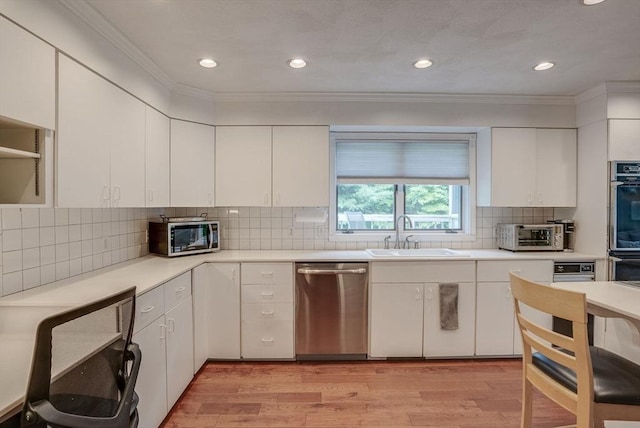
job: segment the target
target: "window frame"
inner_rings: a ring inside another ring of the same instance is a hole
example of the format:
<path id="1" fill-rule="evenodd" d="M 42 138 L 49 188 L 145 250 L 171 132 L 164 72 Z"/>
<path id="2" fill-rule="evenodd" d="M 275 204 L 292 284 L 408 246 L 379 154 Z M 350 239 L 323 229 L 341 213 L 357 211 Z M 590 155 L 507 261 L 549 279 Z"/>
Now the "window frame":
<path id="1" fill-rule="evenodd" d="M 367 138 L 386 139 L 444 140 L 467 141 L 469 149 L 469 185 L 462 185 L 461 231 L 451 232 L 440 230 L 430 230 L 406 229 L 402 223 L 399 233 L 402 237 L 412 233 L 414 241 L 471 241 L 476 239 L 476 133 L 470 133 L 387 132 L 365 132 Z M 328 236 L 330 241 L 366 241 L 372 243 L 376 241 L 382 242 L 387 236 L 391 235 L 393 239 L 396 232 L 394 220 L 394 229 L 386 230 L 353 230 L 348 232 L 337 230 L 337 190 L 338 180 L 336 176 L 336 140 L 343 140 L 348 132 L 330 132 L 330 185 L 329 232 Z M 387 183 L 396 185 L 394 197 L 394 219 L 403 214 L 405 209 L 404 198 L 404 184 L 425 184 L 408 182 L 398 183 L 390 183 L 387 179 Z M 363 180 L 361 184 L 372 183 L 368 180 Z M 435 182 L 431 184 L 453 184 Z"/>

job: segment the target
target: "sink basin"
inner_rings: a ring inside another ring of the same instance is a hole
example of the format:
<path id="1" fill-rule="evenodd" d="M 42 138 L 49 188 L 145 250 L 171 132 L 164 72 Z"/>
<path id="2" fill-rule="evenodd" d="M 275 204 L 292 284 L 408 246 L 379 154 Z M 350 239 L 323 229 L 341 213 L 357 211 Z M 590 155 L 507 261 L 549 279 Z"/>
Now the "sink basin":
<path id="1" fill-rule="evenodd" d="M 371 255 L 375 257 L 469 257 L 469 254 L 462 253 L 451 249 L 433 248 L 426 248 L 422 249 L 367 249 L 366 251 Z"/>

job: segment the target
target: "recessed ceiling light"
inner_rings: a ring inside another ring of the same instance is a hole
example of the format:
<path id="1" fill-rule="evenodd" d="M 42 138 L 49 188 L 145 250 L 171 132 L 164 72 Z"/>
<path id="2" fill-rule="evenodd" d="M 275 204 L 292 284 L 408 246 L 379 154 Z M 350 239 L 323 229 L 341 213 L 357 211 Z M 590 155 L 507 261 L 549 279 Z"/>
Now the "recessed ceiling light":
<path id="1" fill-rule="evenodd" d="M 432 60 L 426 59 L 421 59 L 413 63 L 415 68 L 422 69 L 427 68 L 433 65 L 434 62 Z"/>
<path id="2" fill-rule="evenodd" d="M 603 2 L 606 0 L 581 0 L 582 4 L 589 6 L 598 4 Z"/>
<path id="3" fill-rule="evenodd" d="M 210 58 L 203 58 L 198 60 L 199 65 L 205 68 L 215 68 L 218 64 L 216 61 Z"/>
<path id="4" fill-rule="evenodd" d="M 533 67 L 533 69 L 537 71 L 542 71 L 547 70 L 553 67 L 554 67 L 555 64 L 552 62 L 542 62 Z"/>
<path id="5" fill-rule="evenodd" d="M 307 63 L 304 59 L 300 58 L 293 58 L 288 61 L 288 65 L 292 68 L 299 69 L 306 67 Z"/>

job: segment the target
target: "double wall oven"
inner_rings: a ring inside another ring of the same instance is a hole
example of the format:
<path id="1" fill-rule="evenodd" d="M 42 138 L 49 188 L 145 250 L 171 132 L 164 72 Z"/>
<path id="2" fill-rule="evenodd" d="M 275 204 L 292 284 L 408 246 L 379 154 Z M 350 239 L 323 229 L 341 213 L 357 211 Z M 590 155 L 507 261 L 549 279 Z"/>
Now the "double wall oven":
<path id="1" fill-rule="evenodd" d="M 611 162 L 611 177 L 610 245 L 609 255 L 610 265 L 610 278 L 615 281 L 627 281 L 634 282 L 640 285 L 640 161 L 633 162 L 625 161 Z"/>

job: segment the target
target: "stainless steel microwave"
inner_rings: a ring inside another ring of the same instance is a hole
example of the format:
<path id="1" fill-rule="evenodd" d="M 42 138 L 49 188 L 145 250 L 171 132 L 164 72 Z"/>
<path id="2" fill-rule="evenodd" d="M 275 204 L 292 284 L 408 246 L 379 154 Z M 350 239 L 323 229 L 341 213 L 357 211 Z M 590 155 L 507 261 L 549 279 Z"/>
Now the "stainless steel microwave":
<path id="1" fill-rule="evenodd" d="M 496 236 L 498 248 L 513 251 L 563 251 L 564 243 L 564 232 L 563 225 L 559 224 L 526 225 L 522 224 L 498 224 L 496 227 Z"/>
<path id="2" fill-rule="evenodd" d="M 211 221 L 201 217 L 190 217 L 186 218 L 163 218 L 162 221 L 155 221 L 149 222 L 149 252 L 160 254 L 171 257 L 194 254 L 199 254 L 212 252 L 220 250 L 220 225 L 218 221 Z"/>

